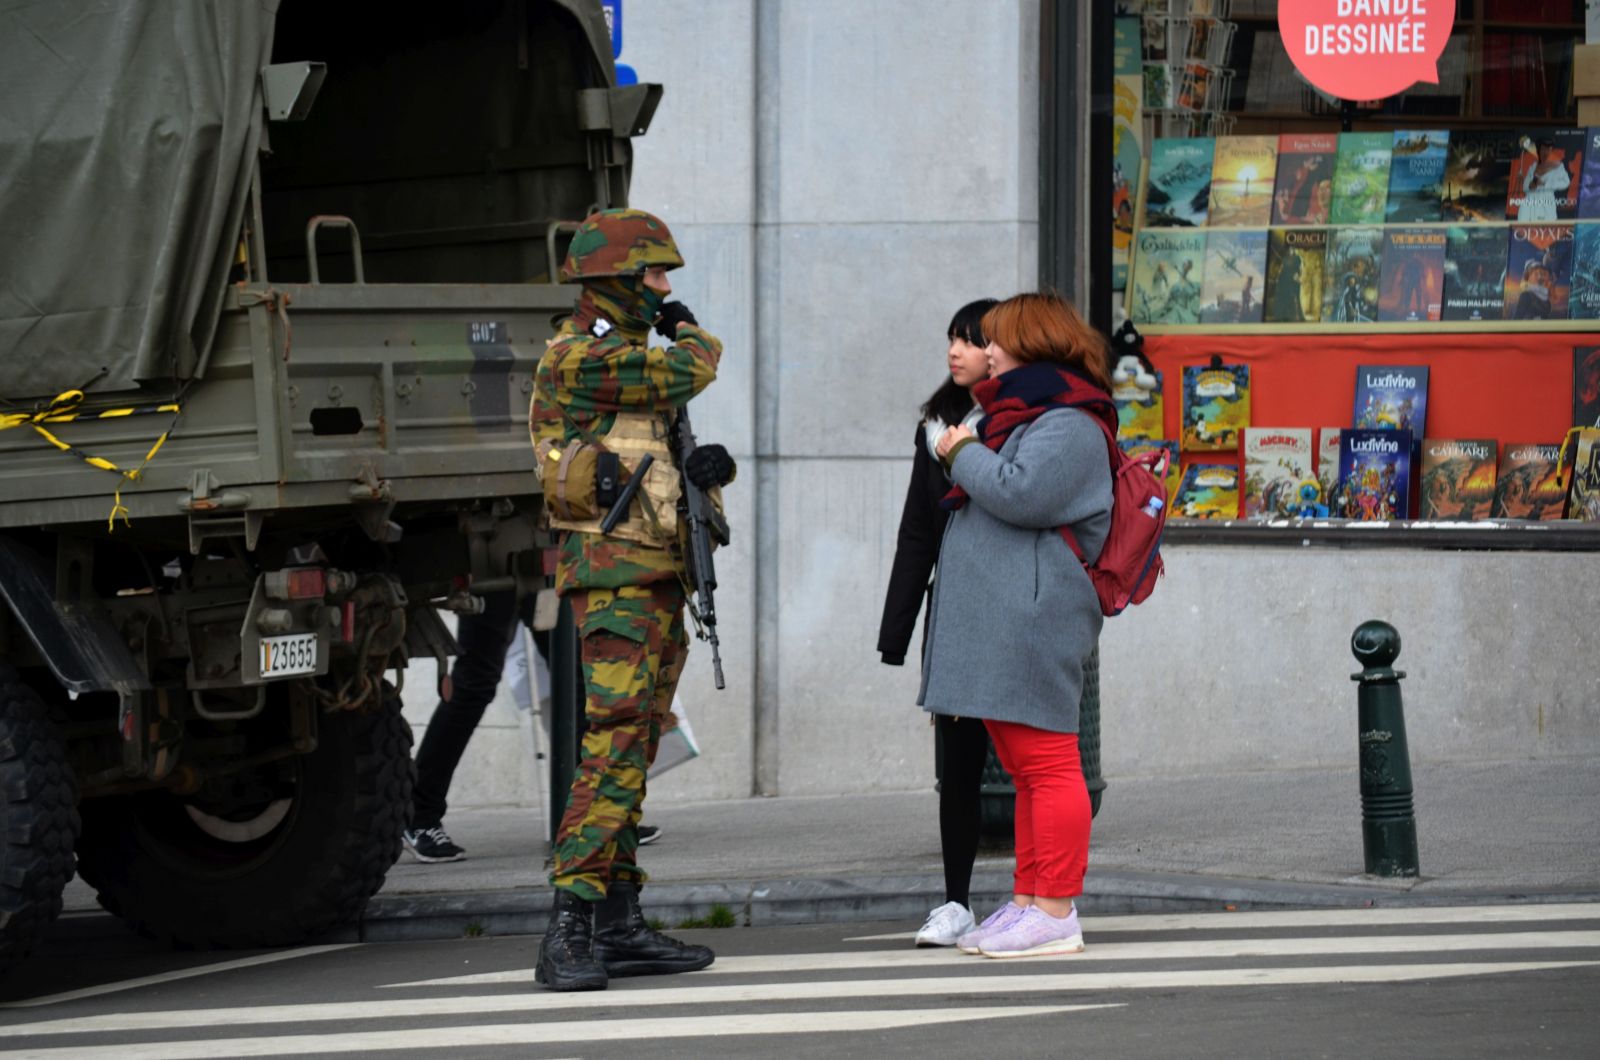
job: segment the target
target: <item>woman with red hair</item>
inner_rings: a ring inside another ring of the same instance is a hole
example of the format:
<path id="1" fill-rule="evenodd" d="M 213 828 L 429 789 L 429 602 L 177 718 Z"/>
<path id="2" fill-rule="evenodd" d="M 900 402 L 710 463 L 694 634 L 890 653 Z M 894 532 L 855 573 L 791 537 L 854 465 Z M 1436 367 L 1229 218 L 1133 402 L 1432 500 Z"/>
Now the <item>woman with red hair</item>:
<path id="1" fill-rule="evenodd" d="M 975 433 L 964 425 L 947 428 L 935 447 L 955 486 L 942 503 L 953 511 L 942 542 L 927 641 L 920 706 L 937 714 L 981 718 L 1016 788 L 1014 897 L 957 943 L 962 950 L 995 958 L 1080 952 L 1084 945 L 1073 898 L 1081 893 L 1092 818 L 1076 742 L 1084 663 L 1096 644 L 1102 618 L 1098 597 L 1082 565 L 1097 560 L 1109 528 L 1112 503 L 1110 446 L 1115 446 L 1116 414 L 1110 395 L 1107 344 L 1068 302 L 1051 293 L 1017 295 L 989 310 L 982 321 L 991 376 L 972 390 L 985 415 Z M 1085 561 L 1075 557 L 1066 535 L 1078 544 Z"/>

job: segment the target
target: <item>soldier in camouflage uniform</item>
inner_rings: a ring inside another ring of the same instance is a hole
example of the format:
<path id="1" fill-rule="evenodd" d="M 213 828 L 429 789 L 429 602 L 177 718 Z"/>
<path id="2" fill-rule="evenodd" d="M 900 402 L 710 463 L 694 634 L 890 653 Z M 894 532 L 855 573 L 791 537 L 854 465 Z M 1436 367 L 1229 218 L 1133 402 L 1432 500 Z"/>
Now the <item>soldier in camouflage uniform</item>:
<path id="1" fill-rule="evenodd" d="M 722 346 L 681 303 L 663 301 L 671 290 L 665 273 L 684 264 L 670 233 L 659 219 L 643 211 L 613 208 L 590 216 L 575 235 L 560 278 L 582 283 L 583 293 L 539 363 L 529 425 L 539 459 L 559 459 L 564 448 L 590 439 L 621 455 L 628 470 L 646 450 L 656 457 L 627 519 L 607 536 L 592 522 L 564 518 L 551 498 L 546 499 L 559 540 L 556 588 L 573 608 L 585 681 L 587 733 L 556 844 L 551 876 L 556 901 L 541 949 L 536 979 L 555 990 L 602 989 L 610 976 L 688 971 L 706 967 L 714 958 L 709 948 L 684 944 L 651 930 L 639 910 L 638 891 L 646 877 L 635 862 L 646 779 L 687 653 L 684 568 L 676 528 L 677 471 L 666 443 L 673 414 L 715 379 Z M 700 487 L 709 488 L 731 481 L 734 465 L 721 445 L 696 448 L 683 471 Z M 646 343 L 652 325 L 672 345 L 652 348 Z"/>

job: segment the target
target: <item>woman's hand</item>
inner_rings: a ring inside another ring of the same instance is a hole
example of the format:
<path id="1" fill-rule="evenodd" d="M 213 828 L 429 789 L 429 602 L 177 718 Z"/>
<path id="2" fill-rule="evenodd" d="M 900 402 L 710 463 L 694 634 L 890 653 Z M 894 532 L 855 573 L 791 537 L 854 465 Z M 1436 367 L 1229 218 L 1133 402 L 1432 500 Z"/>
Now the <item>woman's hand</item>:
<path id="1" fill-rule="evenodd" d="M 936 444 L 936 453 L 941 460 L 945 458 L 953 447 L 963 439 L 975 438 L 973 431 L 965 425 L 956 425 L 945 430 L 941 435 Z"/>

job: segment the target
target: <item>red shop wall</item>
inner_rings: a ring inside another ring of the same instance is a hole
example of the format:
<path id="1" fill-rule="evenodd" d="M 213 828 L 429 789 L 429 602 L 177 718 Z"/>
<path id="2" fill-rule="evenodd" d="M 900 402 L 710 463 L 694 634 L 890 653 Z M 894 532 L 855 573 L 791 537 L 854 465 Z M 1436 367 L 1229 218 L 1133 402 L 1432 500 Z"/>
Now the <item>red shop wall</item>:
<path id="1" fill-rule="evenodd" d="M 1573 348 L 1600 344 L 1600 333 L 1515 333 L 1251 335 L 1167 335 L 1147 337 L 1146 354 L 1162 373 L 1167 438 L 1180 438 L 1183 366 L 1208 364 L 1215 353 L 1226 363 L 1247 363 L 1251 369 L 1251 424 L 1272 427 L 1349 427 L 1352 417 L 1358 365 L 1424 365 L 1430 368 L 1425 434 L 1435 438 L 1492 438 L 1501 443 L 1559 443 L 1567 431 L 1572 412 Z"/>

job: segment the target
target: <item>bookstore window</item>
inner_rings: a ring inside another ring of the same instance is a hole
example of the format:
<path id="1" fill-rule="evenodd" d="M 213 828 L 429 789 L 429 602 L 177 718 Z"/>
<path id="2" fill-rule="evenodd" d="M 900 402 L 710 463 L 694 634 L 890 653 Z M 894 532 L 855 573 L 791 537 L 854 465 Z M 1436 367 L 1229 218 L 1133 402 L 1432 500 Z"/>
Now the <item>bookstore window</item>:
<path id="1" fill-rule="evenodd" d="M 1125 449 L 1163 448 L 1170 455 L 1170 514 L 1182 540 L 1261 540 L 1263 528 L 1362 530 L 1387 542 L 1454 545 L 1502 529 L 1496 547 L 1600 547 L 1600 0 L 1460 0 L 1433 82 L 1378 100 L 1344 101 L 1325 95 L 1301 77 L 1284 45 L 1273 0 L 1120 0 L 1115 6 L 1112 296 L 1120 323 L 1116 394 Z"/>

